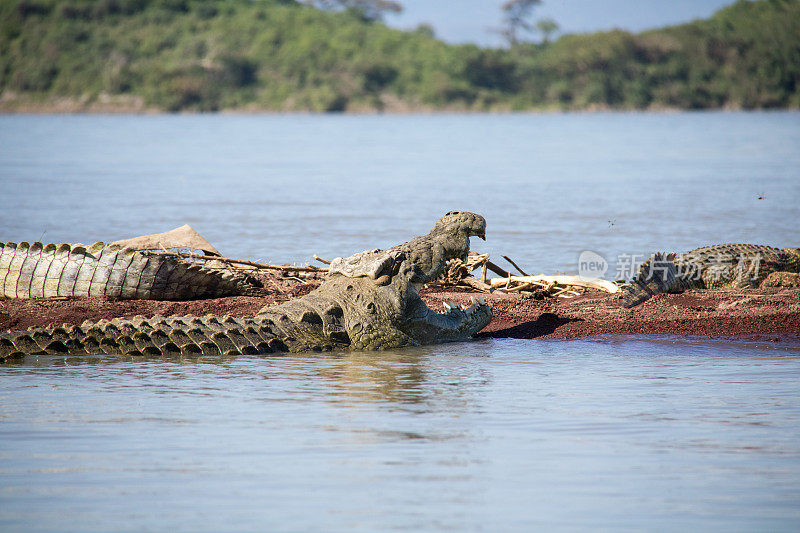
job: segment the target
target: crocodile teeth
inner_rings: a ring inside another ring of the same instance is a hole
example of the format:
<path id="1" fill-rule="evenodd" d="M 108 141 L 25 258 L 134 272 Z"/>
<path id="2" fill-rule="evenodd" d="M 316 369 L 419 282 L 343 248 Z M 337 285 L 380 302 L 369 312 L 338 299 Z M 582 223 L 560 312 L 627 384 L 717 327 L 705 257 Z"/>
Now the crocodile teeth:
<path id="1" fill-rule="evenodd" d="M 452 307 L 450 303 L 448 302 L 444 302 L 443 304 L 446 312 L 448 312 L 452 310 Z"/>

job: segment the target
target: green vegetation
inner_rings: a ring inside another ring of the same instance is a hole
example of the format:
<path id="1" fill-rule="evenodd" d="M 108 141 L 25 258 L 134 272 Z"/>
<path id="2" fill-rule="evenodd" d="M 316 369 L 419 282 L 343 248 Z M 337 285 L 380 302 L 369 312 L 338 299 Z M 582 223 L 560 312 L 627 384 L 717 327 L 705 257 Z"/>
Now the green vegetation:
<path id="1" fill-rule="evenodd" d="M 520 43 L 508 49 L 485 49 L 473 45 L 453 46 L 436 40 L 428 26 L 409 32 L 393 30 L 355 10 L 326 12 L 289 0 L 0 0 L 0 105 L 12 110 L 16 104 L 68 99 L 86 107 L 100 101 L 119 98 L 142 101 L 145 106 L 169 111 L 264 110 L 354 111 L 420 109 L 500 110 L 613 108 L 626 109 L 668 108 L 800 108 L 800 0 L 740 1 L 706 20 L 638 34 L 618 31 L 566 36 L 542 44 Z"/>

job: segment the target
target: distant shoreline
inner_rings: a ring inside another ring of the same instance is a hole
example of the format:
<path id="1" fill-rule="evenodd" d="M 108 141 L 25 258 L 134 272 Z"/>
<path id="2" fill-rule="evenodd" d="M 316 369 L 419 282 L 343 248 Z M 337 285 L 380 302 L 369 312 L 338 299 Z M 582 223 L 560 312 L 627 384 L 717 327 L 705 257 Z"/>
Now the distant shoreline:
<path id="1" fill-rule="evenodd" d="M 147 1 L 65 3 L 52 1 L 0 2 L 0 48 L 3 58 L 0 79 L 0 113 L 22 114 L 63 113 L 320 113 L 375 114 L 630 112 L 669 112 L 701 110 L 800 109 L 799 68 L 793 59 L 799 45 L 800 3 L 766 0 L 735 2 L 706 19 L 637 33 L 615 30 L 583 34 L 566 34 L 539 42 L 522 40 L 503 48 L 451 45 L 437 39 L 428 27 L 402 32 L 351 11 L 317 9 L 305 2 Z"/>
<path id="2" fill-rule="evenodd" d="M 698 109 L 658 106 L 642 109 L 618 108 L 598 105 L 572 109 L 538 108 L 519 110 L 506 109 L 484 110 L 466 109 L 454 107 L 406 106 L 399 106 L 389 109 L 358 109 L 333 112 L 322 112 L 311 110 L 280 110 L 252 107 L 222 109 L 217 111 L 201 111 L 185 110 L 174 112 L 146 106 L 141 99 L 133 97 L 117 97 L 105 96 L 93 101 L 85 99 L 60 97 L 47 101 L 36 101 L 25 98 L 9 97 L 0 94 L 0 115 L 256 115 L 295 116 L 340 115 L 357 116 L 388 115 L 392 116 L 415 115 L 539 115 L 614 113 L 641 114 L 664 114 L 710 112 L 800 112 L 800 110 L 791 107 L 746 109 L 741 107 L 730 107 Z"/>

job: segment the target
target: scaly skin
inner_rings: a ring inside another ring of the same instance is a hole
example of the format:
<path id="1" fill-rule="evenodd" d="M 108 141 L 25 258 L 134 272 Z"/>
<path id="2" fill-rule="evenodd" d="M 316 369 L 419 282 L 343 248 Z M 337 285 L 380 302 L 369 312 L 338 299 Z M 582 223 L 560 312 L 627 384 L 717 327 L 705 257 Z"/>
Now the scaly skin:
<path id="1" fill-rule="evenodd" d="M 103 296 L 125 299 L 183 300 L 198 298 L 210 298 L 255 293 L 256 289 L 227 271 L 212 270 L 170 257 L 146 255 L 133 249 L 99 243 L 86 247 L 82 245 L 23 243 L 0 243 L 0 298 L 23 298 L 69 296 Z"/>
<path id="2" fill-rule="evenodd" d="M 641 266 L 638 275 L 625 290 L 623 297 L 623 305 L 628 308 L 633 307 L 660 293 L 679 293 L 689 289 L 702 288 L 709 289 L 731 287 L 738 288 L 757 287 L 771 272 L 800 272 L 800 248 L 784 248 L 780 249 L 768 246 L 747 244 L 724 244 L 698 248 L 676 257 L 672 255 L 656 254 Z"/>
<path id="3" fill-rule="evenodd" d="M 254 317 L 240 318 L 207 316 L 159 317 L 110 320 L 76 326 L 0 333 L 0 359 L 29 354 L 200 354 L 260 354 L 284 351 L 298 352 L 340 349 L 375 350 L 433 343 L 466 340 L 488 325 L 492 316 L 491 307 L 479 301 L 468 308 L 452 307 L 443 313 L 432 312 L 419 297 L 418 291 L 422 284 L 437 279 L 450 259 L 467 257 L 470 236 L 485 237 L 485 220 L 480 215 L 464 212 L 450 212 L 439 220 L 429 234 L 383 251 L 364 252 L 332 263 L 327 279 L 321 286 L 304 297 L 264 308 Z"/>

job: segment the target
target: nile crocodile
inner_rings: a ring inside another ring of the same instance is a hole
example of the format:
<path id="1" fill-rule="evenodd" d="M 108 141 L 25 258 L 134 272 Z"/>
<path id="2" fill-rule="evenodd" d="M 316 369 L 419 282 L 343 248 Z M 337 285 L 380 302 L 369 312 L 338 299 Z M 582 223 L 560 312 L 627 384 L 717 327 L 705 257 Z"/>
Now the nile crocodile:
<path id="1" fill-rule="evenodd" d="M 800 272 L 800 248 L 776 248 L 762 245 L 742 244 L 722 244 L 695 249 L 680 255 L 659 253 L 654 255 L 640 267 L 638 274 L 624 290 L 623 303 L 624 307 L 633 307 L 660 293 L 678 293 L 695 288 L 703 288 L 707 289 L 729 287 L 737 288 L 756 287 L 772 272 Z"/>
<path id="2" fill-rule="evenodd" d="M 20 242 L 16 243 L 0 243 L 0 297 L 17 298 L 80 296 L 102 296 L 124 299 L 184 300 L 198 298 L 210 298 L 261 292 L 244 277 L 229 270 L 212 270 L 188 261 L 166 256 L 156 256 L 115 244 L 95 243 L 89 246 L 78 244 L 49 244 Z"/>
<path id="3" fill-rule="evenodd" d="M 491 308 L 481 300 L 465 308 L 447 305 L 447 311 L 440 313 L 429 310 L 417 293 L 421 285 L 438 279 L 449 259 L 466 259 L 471 235 L 485 238 L 485 219 L 475 213 L 453 211 L 438 220 L 430 233 L 388 249 L 364 252 L 332 262 L 328 275 L 320 287 L 305 296 L 274 306 L 263 307 L 255 316 L 243 318 L 207 316 L 193 316 L 117 319 L 66 327 L 46 328 L 0 333 L 0 357 L 28 354 L 245 354 L 258 354 L 282 351 L 300 352 L 339 349 L 374 350 L 468 339 L 488 324 L 492 315 Z"/>

